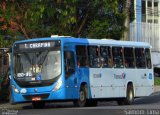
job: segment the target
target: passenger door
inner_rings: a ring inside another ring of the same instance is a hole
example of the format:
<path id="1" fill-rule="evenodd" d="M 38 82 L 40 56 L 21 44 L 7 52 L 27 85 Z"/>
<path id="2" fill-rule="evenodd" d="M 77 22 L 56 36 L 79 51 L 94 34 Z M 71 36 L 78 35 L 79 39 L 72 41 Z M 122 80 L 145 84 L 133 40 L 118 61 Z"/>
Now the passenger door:
<path id="1" fill-rule="evenodd" d="M 76 93 L 75 92 L 77 87 L 77 83 L 76 70 L 75 58 L 74 53 L 73 51 L 65 51 L 64 54 L 65 70 L 65 82 L 66 92 L 66 96 L 68 99 L 72 99 L 76 97 Z"/>

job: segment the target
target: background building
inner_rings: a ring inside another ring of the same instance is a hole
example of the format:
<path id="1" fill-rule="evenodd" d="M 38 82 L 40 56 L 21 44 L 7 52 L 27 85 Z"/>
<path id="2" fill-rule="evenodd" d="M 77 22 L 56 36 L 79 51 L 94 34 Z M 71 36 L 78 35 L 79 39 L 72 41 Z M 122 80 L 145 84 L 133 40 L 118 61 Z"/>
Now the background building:
<path id="1" fill-rule="evenodd" d="M 142 22 L 150 23 L 159 24 L 160 23 L 159 12 L 160 7 L 159 4 L 160 1 L 158 0 L 142 0 Z"/>
<path id="2" fill-rule="evenodd" d="M 134 1 L 135 7 L 135 19 L 131 24 L 130 22 L 129 29 L 129 40 L 133 41 L 137 41 L 148 42 L 152 45 L 152 60 L 154 67 L 160 67 L 160 12 L 159 14 L 160 8 L 160 0 L 136 0 Z"/>

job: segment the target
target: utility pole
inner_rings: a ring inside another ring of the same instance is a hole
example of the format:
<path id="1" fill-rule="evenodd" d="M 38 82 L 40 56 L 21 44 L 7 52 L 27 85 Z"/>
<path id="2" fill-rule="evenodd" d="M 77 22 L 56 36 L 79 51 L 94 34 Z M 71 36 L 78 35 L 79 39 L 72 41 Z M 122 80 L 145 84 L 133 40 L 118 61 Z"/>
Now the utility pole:
<path id="1" fill-rule="evenodd" d="M 129 9 L 131 5 L 131 0 L 127 0 L 126 3 L 126 7 L 124 11 L 126 15 L 125 24 L 124 24 L 127 29 L 125 30 L 123 36 L 122 35 L 122 40 L 127 41 L 129 40 L 129 12 L 130 14 Z"/>

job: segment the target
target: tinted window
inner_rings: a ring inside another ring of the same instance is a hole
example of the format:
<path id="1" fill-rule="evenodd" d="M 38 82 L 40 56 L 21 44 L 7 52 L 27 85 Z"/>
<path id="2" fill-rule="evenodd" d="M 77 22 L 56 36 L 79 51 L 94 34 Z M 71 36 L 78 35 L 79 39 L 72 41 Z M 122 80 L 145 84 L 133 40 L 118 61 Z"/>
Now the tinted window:
<path id="1" fill-rule="evenodd" d="M 135 63 L 134 58 L 133 48 L 124 48 L 124 64 L 126 68 L 134 68 L 135 67 Z"/>
<path id="2" fill-rule="evenodd" d="M 80 67 L 84 67 L 88 66 L 87 55 L 87 47 L 82 45 L 78 45 L 80 46 L 76 46 L 76 50 L 77 60 L 77 65 Z"/>
<path id="3" fill-rule="evenodd" d="M 90 67 L 91 67 L 95 68 L 100 67 L 100 63 L 99 54 L 99 50 L 98 46 L 88 46 L 88 53 L 89 63 Z"/>
<path id="4" fill-rule="evenodd" d="M 145 49 L 145 54 L 146 60 L 147 68 L 150 68 L 148 69 L 152 68 L 151 60 L 150 49 Z"/>
<path id="5" fill-rule="evenodd" d="M 113 62 L 111 56 L 111 47 L 107 46 L 101 46 L 100 49 L 101 63 L 101 67 L 105 67 L 103 68 L 108 67 L 112 67 Z"/>
<path id="6" fill-rule="evenodd" d="M 144 52 L 144 48 L 135 48 L 135 52 L 136 62 L 136 67 L 139 68 L 145 68 L 146 67 L 145 58 Z"/>
<path id="7" fill-rule="evenodd" d="M 113 59 L 114 67 L 117 68 L 123 68 L 123 57 L 122 53 L 123 55 L 123 51 L 122 47 L 113 47 L 112 49 Z"/>
<path id="8" fill-rule="evenodd" d="M 74 56 L 74 52 L 70 51 L 65 51 L 64 53 L 65 67 L 65 71 L 66 77 L 68 77 L 74 73 L 75 71 L 75 63 Z"/>

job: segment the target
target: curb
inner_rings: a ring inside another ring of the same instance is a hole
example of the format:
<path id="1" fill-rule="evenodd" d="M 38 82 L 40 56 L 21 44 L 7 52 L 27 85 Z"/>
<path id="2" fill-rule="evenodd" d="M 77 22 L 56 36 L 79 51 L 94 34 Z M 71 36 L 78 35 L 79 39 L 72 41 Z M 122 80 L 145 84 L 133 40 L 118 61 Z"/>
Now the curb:
<path id="1" fill-rule="evenodd" d="M 155 91 L 157 92 L 154 92 L 149 96 L 160 95 L 160 91 Z"/>
<path id="2" fill-rule="evenodd" d="M 17 110 L 18 108 L 18 110 L 22 109 L 26 106 L 31 106 L 31 104 L 29 103 L 17 104 L 3 103 L 4 104 L 0 104 L 0 110 L 9 110 L 7 109 Z"/>
<path id="3" fill-rule="evenodd" d="M 160 92 L 160 86 L 154 86 L 154 92 Z"/>

